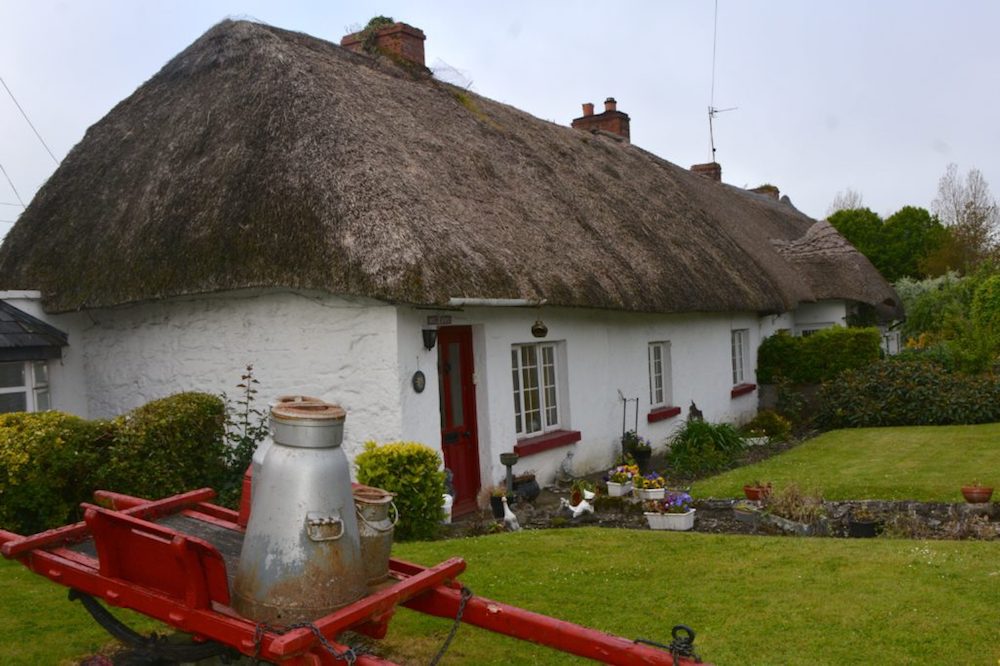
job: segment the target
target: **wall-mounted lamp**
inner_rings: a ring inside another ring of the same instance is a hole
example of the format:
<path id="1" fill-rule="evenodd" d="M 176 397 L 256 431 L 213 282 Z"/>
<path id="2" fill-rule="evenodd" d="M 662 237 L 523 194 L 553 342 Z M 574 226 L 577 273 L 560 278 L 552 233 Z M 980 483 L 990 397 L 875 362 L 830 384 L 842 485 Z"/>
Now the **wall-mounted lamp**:
<path id="1" fill-rule="evenodd" d="M 437 334 L 437 330 L 433 328 L 423 328 L 422 331 L 423 344 L 426 350 L 432 350 L 436 344 Z"/>
<path id="2" fill-rule="evenodd" d="M 543 323 L 541 319 L 539 319 L 531 326 L 531 332 L 534 337 L 539 338 L 543 338 L 547 336 L 548 330 L 547 326 Z"/>

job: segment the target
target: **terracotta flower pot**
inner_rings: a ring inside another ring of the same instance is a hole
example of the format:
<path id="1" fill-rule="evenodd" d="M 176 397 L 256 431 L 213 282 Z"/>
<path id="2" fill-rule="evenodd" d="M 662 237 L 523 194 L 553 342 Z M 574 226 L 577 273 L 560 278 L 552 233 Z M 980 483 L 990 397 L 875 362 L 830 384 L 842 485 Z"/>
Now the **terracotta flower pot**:
<path id="1" fill-rule="evenodd" d="M 771 490 L 770 486 L 753 486 L 747 485 L 743 487 L 746 498 L 751 501 L 760 501 L 764 499 L 769 495 Z"/>
<path id="2" fill-rule="evenodd" d="M 989 502 L 993 492 L 993 487 L 975 486 L 963 486 L 961 489 L 963 496 L 968 503 L 984 503 Z"/>

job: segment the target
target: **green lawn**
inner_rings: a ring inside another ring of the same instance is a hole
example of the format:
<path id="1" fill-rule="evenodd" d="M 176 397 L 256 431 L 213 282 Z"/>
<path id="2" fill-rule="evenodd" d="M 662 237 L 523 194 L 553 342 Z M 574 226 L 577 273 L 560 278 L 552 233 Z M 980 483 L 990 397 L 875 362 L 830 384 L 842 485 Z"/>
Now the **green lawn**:
<path id="1" fill-rule="evenodd" d="M 67 600 L 68 589 L 53 583 L 31 572 L 20 564 L 0 557 L 0 665 L 54 665 L 64 663 L 73 663 L 81 657 L 92 654 L 112 641 L 107 633 L 97 625 L 79 602 L 71 602 Z M 156 630 L 165 631 L 162 626 L 140 615 L 119 611 L 118 616 L 136 629 L 145 633 Z"/>
<path id="2" fill-rule="evenodd" d="M 757 464 L 739 468 L 693 484 L 692 493 L 696 498 L 715 497 L 742 497 L 742 485 L 753 480 L 772 481 L 779 487 L 795 481 L 800 487 L 821 489 L 824 498 L 832 500 L 869 499 L 962 502 L 960 487 L 979 479 L 984 484 L 1000 488 L 1000 423 L 969 426 L 933 426 L 851 429 L 825 433 L 782 454 Z"/>
<path id="3" fill-rule="evenodd" d="M 451 556 L 465 556 L 470 567 L 461 579 L 477 594 L 632 638 L 641 637 L 668 642 L 671 625 L 689 623 L 698 633 L 696 644 L 704 660 L 720 664 L 951 663 L 995 665 L 1000 657 L 1000 624 L 995 619 L 1000 590 L 1000 543 L 888 540 L 799 539 L 587 528 L 525 532 L 447 541 L 397 544 L 395 555 L 429 565 Z M 65 590 L 10 562 L 0 561 L 0 664 L 53 664 L 96 648 L 106 640 L 79 605 L 65 602 Z M 443 664 L 552 664 L 589 663 L 463 625 Z M 426 664 L 443 641 L 451 623 L 400 609 L 383 644 L 399 662 Z"/>

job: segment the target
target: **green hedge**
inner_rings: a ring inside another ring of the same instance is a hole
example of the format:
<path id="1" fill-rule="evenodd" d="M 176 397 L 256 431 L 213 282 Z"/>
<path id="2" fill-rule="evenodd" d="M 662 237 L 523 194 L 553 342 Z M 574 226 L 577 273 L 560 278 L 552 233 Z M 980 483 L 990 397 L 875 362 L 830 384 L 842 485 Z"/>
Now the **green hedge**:
<path id="1" fill-rule="evenodd" d="M 100 471 L 100 481 L 105 487 L 127 494 L 154 499 L 202 487 L 218 488 L 226 475 L 224 437 L 225 405 L 219 397 L 205 393 L 185 392 L 151 402 L 115 419 L 112 423 L 114 436 L 104 468 Z"/>
<path id="2" fill-rule="evenodd" d="M 201 487 L 217 487 L 225 468 L 223 462 L 223 403 L 218 397 L 199 393 L 182 393 L 150 403 L 112 421 L 90 421 L 58 412 L 0 414 L 0 527 L 26 535 L 79 519 L 79 503 L 93 500 L 93 491 L 100 488 L 151 498 L 157 498 Z"/>
<path id="3" fill-rule="evenodd" d="M 757 375 L 758 384 L 774 384 L 783 379 L 799 384 L 813 384 L 832 379 L 845 370 L 864 367 L 877 361 L 880 357 L 881 335 L 877 328 L 845 328 L 836 326 L 818 331 L 809 336 L 793 337 L 783 330 L 765 339 L 758 348 Z"/>
<path id="4" fill-rule="evenodd" d="M 93 490 L 92 481 L 111 435 L 108 422 L 90 421 L 59 412 L 28 413 L 19 412 L 0 415 L 0 527 L 20 534 L 29 534 L 63 524 L 78 517 L 78 503 L 89 498 Z"/>
<path id="5" fill-rule="evenodd" d="M 442 497 L 445 491 L 445 475 L 441 468 L 442 463 L 439 454 L 425 445 L 413 442 L 394 442 L 379 446 L 372 441 L 366 442 L 364 450 L 356 459 L 357 479 L 361 483 L 396 493 L 395 503 L 400 513 L 394 536 L 400 540 L 433 538 L 439 534 L 442 516 Z"/>
<path id="6" fill-rule="evenodd" d="M 845 372 L 836 379 L 823 384 L 820 393 L 820 410 L 817 416 L 817 425 L 826 429 L 881 426 L 971 424 L 1000 421 L 1000 380 L 993 374 L 971 375 L 949 371 L 938 363 L 924 360 L 893 360 L 880 362 L 868 368 Z"/>

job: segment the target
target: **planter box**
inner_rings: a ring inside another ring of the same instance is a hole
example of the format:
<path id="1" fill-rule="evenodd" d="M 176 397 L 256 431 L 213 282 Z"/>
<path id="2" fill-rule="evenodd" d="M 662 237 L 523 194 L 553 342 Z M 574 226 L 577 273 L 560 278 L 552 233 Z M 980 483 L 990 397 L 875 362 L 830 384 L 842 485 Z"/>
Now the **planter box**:
<path id="1" fill-rule="evenodd" d="M 690 509 L 688 512 L 679 514 L 644 512 L 650 528 L 654 530 L 666 530 L 687 531 L 693 528 L 695 513 L 696 509 Z"/>
<path id="2" fill-rule="evenodd" d="M 631 481 L 624 483 L 617 483 L 609 481 L 607 484 L 609 497 L 621 497 L 629 494 L 632 490 L 632 483 Z"/>
<path id="3" fill-rule="evenodd" d="M 654 500 L 663 499 L 665 496 L 665 488 L 656 488 L 654 489 L 634 489 L 633 491 L 636 497 L 640 500 Z"/>
<path id="4" fill-rule="evenodd" d="M 758 511 L 734 509 L 734 516 L 737 521 L 743 523 L 756 527 L 759 521 L 760 512 Z"/>

